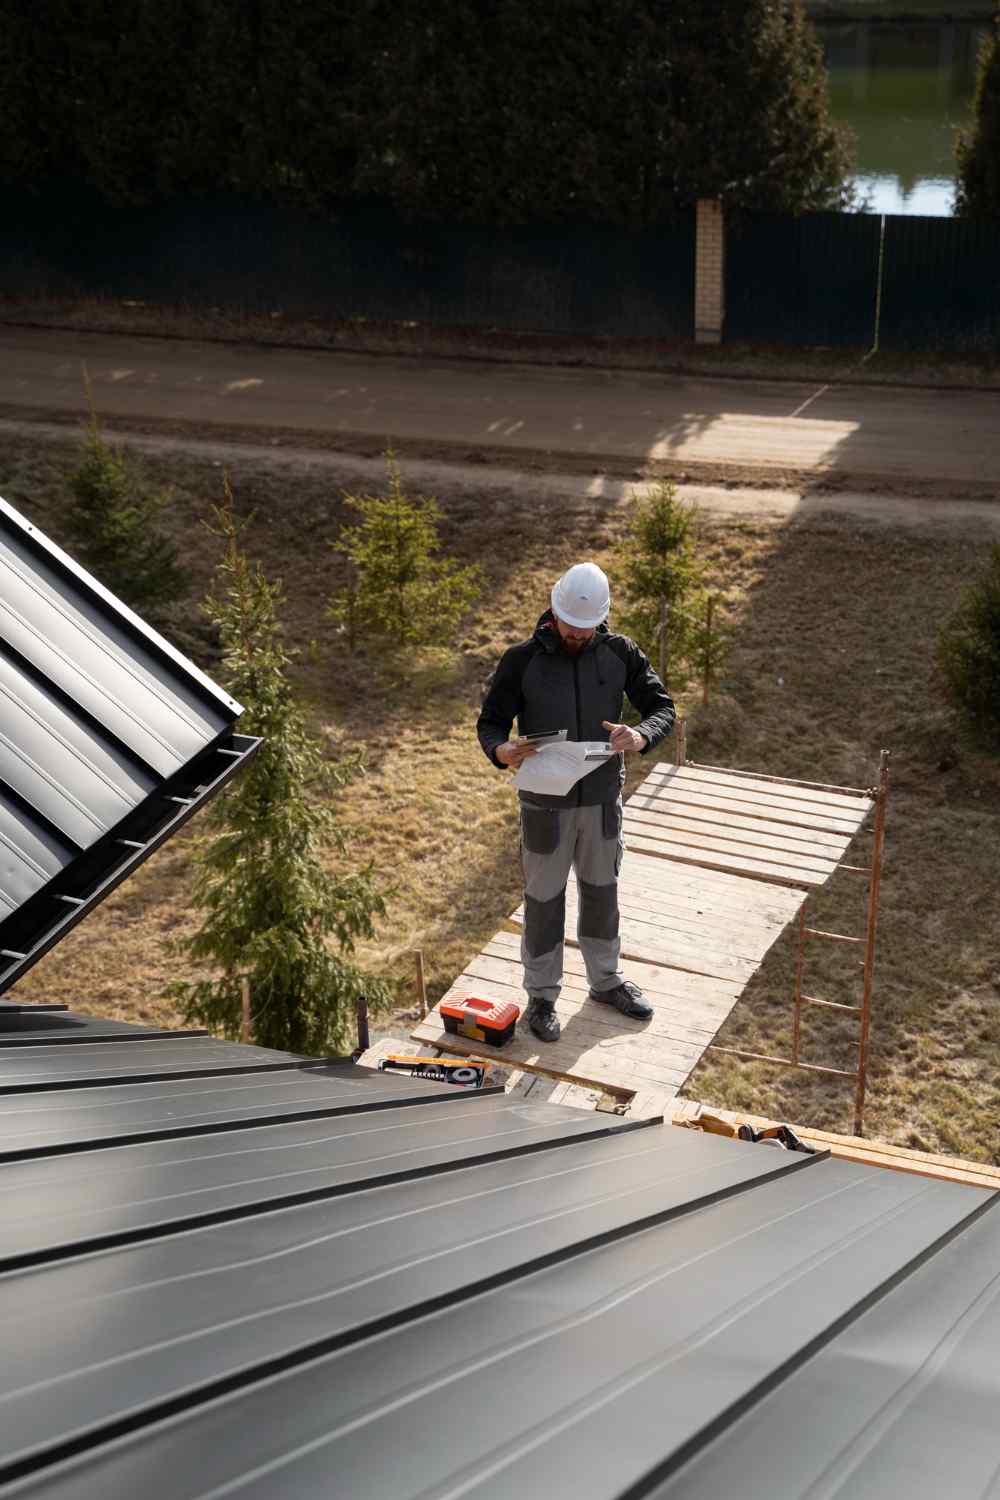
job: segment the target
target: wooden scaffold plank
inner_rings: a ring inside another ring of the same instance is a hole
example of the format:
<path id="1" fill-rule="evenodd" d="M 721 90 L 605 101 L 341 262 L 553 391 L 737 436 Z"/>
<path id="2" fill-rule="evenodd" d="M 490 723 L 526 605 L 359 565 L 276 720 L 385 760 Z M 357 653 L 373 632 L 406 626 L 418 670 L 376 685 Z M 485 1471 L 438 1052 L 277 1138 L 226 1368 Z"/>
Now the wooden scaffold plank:
<path id="1" fill-rule="evenodd" d="M 849 817 L 863 818 L 875 803 L 869 790 L 851 792 L 821 787 L 809 783 L 788 781 L 688 763 L 684 767 L 660 766 L 655 769 L 669 771 L 677 781 L 722 786 L 759 793 L 777 802 L 788 801 L 840 809 Z"/>

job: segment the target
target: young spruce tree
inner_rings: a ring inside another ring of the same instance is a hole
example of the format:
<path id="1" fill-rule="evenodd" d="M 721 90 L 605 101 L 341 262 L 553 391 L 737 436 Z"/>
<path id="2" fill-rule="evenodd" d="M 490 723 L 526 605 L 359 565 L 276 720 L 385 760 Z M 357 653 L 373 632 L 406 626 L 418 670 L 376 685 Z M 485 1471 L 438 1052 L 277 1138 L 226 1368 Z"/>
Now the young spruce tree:
<path id="1" fill-rule="evenodd" d="M 177 600 L 186 590 L 188 579 L 173 545 L 158 528 L 157 519 L 169 502 L 169 494 L 155 487 L 126 455 L 103 440 L 96 415 L 92 412 L 81 462 L 68 480 L 73 500 L 67 523 L 70 538 L 86 567 L 113 593 L 140 612 L 155 612 Z"/>
<path id="2" fill-rule="evenodd" d="M 699 624 L 703 568 L 695 549 L 696 508 L 678 499 L 671 481 L 660 481 L 646 497 L 632 502 L 626 534 L 616 548 L 613 571 L 626 596 L 625 608 L 617 612 L 621 622 L 656 663 L 660 677 L 666 684 L 669 670 L 689 660 L 700 645 Z"/>
<path id="3" fill-rule="evenodd" d="M 278 616 L 283 594 L 242 551 L 227 482 L 225 506 L 215 508 L 213 532 L 226 546 L 215 590 L 205 608 L 222 635 L 225 687 L 245 706 L 239 732 L 264 737 L 260 751 L 208 812 L 211 837 L 200 855 L 193 901 L 204 917 L 199 931 L 182 944 L 190 957 L 212 966 L 214 977 L 172 985 L 171 994 L 182 1002 L 186 1018 L 236 1036 L 241 1022 L 241 979 L 249 980 L 253 1034 L 258 1044 L 314 1055 L 343 1051 L 349 1047 L 356 1002 L 364 996 L 374 1007 L 389 1003 L 388 986 L 362 973 L 350 960 L 356 939 L 373 936 L 373 919 L 386 909 L 368 869 L 346 874 L 342 866 L 347 842 L 327 797 L 355 768 L 330 768 L 306 726 L 287 676 L 294 653 L 284 646 Z M 333 855 L 334 869 L 323 861 Z"/>
<path id="4" fill-rule="evenodd" d="M 362 639 L 382 642 L 398 648 L 448 641 L 458 621 L 480 592 L 480 569 L 437 556 L 440 549 L 438 530 L 442 513 L 434 498 L 406 496 L 392 450 L 387 451 L 388 495 L 345 495 L 346 503 L 360 515 L 359 525 L 344 528 L 333 549 L 346 555 L 350 571 L 349 585 L 331 600 L 330 614 L 344 626 L 352 650 Z"/>

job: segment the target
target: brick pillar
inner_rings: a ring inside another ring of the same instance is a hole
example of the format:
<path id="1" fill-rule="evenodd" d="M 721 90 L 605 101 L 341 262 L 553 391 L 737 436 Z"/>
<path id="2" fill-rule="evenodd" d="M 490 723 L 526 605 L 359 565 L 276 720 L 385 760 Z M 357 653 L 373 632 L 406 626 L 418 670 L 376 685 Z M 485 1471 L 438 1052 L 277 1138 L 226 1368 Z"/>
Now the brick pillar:
<path id="1" fill-rule="evenodd" d="M 706 199 L 697 202 L 695 316 L 695 341 L 699 344 L 717 344 L 721 342 L 725 310 L 724 281 L 724 217 L 720 200 Z"/>

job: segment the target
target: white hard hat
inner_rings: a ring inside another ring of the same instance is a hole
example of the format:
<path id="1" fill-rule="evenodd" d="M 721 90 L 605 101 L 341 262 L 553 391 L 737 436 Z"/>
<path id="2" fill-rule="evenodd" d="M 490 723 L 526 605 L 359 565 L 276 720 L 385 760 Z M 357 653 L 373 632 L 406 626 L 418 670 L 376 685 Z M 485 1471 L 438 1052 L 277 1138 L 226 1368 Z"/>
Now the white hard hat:
<path id="1" fill-rule="evenodd" d="M 594 628 L 601 624 L 607 616 L 610 608 L 610 594 L 608 580 L 603 571 L 594 563 L 579 563 L 570 568 L 557 582 L 552 589 L 551 600 L 553 611 L 566 624 L 581 629 Z"/>

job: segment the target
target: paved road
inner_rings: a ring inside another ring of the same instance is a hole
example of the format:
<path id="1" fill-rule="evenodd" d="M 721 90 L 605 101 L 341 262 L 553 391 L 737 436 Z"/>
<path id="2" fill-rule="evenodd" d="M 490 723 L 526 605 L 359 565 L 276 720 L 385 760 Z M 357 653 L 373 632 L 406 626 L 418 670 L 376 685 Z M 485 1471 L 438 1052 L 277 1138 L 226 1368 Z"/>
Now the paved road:
<path id="1" fill-rule="evenodd" d="M 83 412 L 86 408 L 81 372 L 86 365 L 100 414 L 121 423 L 197 424 L 250 432 L 272 429 L 297 437 L 392 439 L 410 445 L 480 451 L 490 458 L 541 455 L 602 463 L 690 465 L 697 473 L 755 470 L 775 482 L 811 475 L 878 478 L 897 491 L 932 481 L 952 490 L 1000 488 L 1000 394 L 695 379 L 644 372 L 578 370 L 361 355 L 8 328 L 0 330 L 0 405 L 7 415 Z"/>

